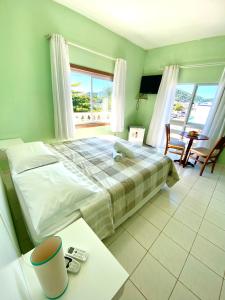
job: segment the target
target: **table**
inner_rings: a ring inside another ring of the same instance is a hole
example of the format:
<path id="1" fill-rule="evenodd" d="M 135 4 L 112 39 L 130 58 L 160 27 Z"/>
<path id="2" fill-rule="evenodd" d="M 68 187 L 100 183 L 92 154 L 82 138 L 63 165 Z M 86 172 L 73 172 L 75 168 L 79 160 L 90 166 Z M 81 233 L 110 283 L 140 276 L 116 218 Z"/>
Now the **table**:
<path id="1" fill-rule="evenodd" d="M 85 250 L 90 254 L 86 262 L 82 264 L 80 272 L 77 275 L 69 273 L 69 284 L 65 293 L 59 298 L 63 300 L 95 300 L 105 300 L 118 299 L 122 293 L 123 287 L 129 275 L 105 246 L 83 219 L 81 218 L 76 221 L 58 233 L 57 234 L 62 238 L 64 251 L 70 246 L 75 246 Z M 27 286 L 30 287 L 30 292 L 32 300 L 46 300 L 46 298 L 43 294 L 37 278 L 31 265 L 30 260 L 31 251 L 21 257 L 21 263 L 27 282 Z"/>
<path id="2" fill-rule="evenodd" d="M 184 131 L 180 133 L 181 136 L 186 138 L 189 139 L 188 145 L 185 152 L 184 159 L 182 159 L 182 163 L 183 167 L 187 167 L 185 166 L 190 165 L 193 167 L 195 167 L 193 166 L 195 165 L 190 162 L 188 162 L 188 158 L 190 150 L 192 146 L 194 140 L 206 140 L 210 139 L 206 136 L 201 134 L 196 135 L 198 136 L 193 136 L 189 135 L 189 133 Z"/>

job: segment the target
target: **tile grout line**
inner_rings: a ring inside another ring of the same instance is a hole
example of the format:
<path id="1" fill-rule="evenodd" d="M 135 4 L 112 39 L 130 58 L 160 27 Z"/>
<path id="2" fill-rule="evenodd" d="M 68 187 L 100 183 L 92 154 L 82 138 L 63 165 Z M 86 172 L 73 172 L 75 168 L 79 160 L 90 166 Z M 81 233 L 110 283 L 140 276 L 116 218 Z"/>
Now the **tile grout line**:
<path id="1" fill-rule="evenodd" d="M 139 289 L 133 282 L 130 278 L 128 279 L 131 283 L 140 293 L 144 298 L 144 299 L 149 300 L 151 299 L 147 299 L 147 298 Z"/>
<path id="2" fill-rule="evenodd" d="M 217 182 L 213 190 L 212 194 L 210 198 L 210 200 L 207 206 L 207 208 L 203 217 L 202 218 L 199 228 L 191 245 L 190 249 L 186 258 L 183 266 L 180 272 L 174 287 L 171 292 L 169 297 L 168 300 L 170 299 L 177 283 L 178 282 L 183 271 L 189 257 L 190 257 L 192 248 L 193 248 L 194 243 L 196 240 L 199 230 L 200 229 L 204 219 L 204 217 L 207 211 L 212 198 L 212 196 L 216 188 Z M 218 178 L 217 181 L 218 183 Z"/>
<path id="3" fill-rule="evenodd" d="M 222 175 L 221 174 L 219 178 L 218 176 L 217 182 L 214 187 L 212 194 L 206 208 L 205 212 L 203 216 L 198 215 L 202 219 L 199 227 L 197 232 L 185 224 L 177 220 L 179 222 L 190 230 L 194 232 L 196 234 L 190 249 L 188 252 L 188 254 L 183 267 L 179 274 L 178 278 L 173 274 L 163 265 L 153 256 L 151 254 L 149 251 L 151 249 L 162 233 L 162 232 L 173 242 L 182 249 L 186 251 L 187 253 L 187 250 L 185 249 L 170 237 L 163 231 L 167 225 L 171 220 L 174 216 L 176 212 L 183 203 L 183 202 L 188 195 L 191 189 L 191 187 L 188 188 L 189 192 L 185 193 L 182 198 L 181 202 L 180 202 L 175 210 L 172 214 L 168 214 L 166 211 L 152 203 L 150 204 L 152 205 L 165 213 L 170 217 L 162 229 L 159 228 L 152 223 L 138 212 L 136 213 L 161 232 L 159 234 L 151 245 L 148 249 L 141 244 L 127 229 L 123 227 L 124 231 L 122 231 L 110 245 L 115 242 L 120 235 L 124 232 L 127 232 L 140 246 L 146 250 L 146 252 L 140 261 L 134 269 L 129 276 L 129 279 L 131 282 L 143 296 L 146 300 L 147 299 L 145 296 L 139 289 L 131 279 L 131 277 L 143 260 L 146 256 L 148 254 L 154 258 L 158 263 L 174 277 L 177 279 L 175 284 L 169 297 L 170 298 L 174 289 L 177 284 L 178 281 L 183 285 L 195 295 L 192 290 L 191 290 L 187 287 L 181 282 L 179 280 L 181 274 L 188 258 L 191 254 L 194 257 L 203 264 L 210 270 L 216 274 L 217 275 L 221 277 L 222 276 L 218 274 L 212 270 L 200 260 L 191 253 L 193 246 L 198 234 L 204 238 L 212 244 L 217 247 L 223 251 L 225 250 L 221 248 L 200 234 L 199 234 L 199 230 L 204 220 L 209 221 L 203 217 L 205 216 L 205 215 L 207 211 L 212 200 L 213 195 L 215 191 L 217 184 L 219 180 Z M 172 197 L 171 201 L 177 203 Z M 220 229 L 222 229 L 221 228 L 212 223 L 214 225 Z M 200 299 L 198 295 L 195 296 Z M 223 286 L 222 284 L 221 289 L 221 291 Z"/>
<path id="4" fill-rule="evenodd" d="M 199 258 L 192 253 L 191 253 L 188 255 L 193 257 L 206 267 L 212 272 L 214 273 L 221 278 L 223 278 L 223 275 L 218 274 L 217 272 L 210 267 Z"/>
<path id="5" fill-rule="evenodd" d="M 225 229 L 221 227 L 209 220 L 205 218 L 204 217 L 205 220 L 209 222 L 209 223 L 222 230 L 223 231 L 225 231 Z"/>
<path id="6" fill-rule="evenodd" d="M 155 240 L 146 252 L 145 254 L 137 265 L 134 269 L 129 276 L 130 281 L 134 284 L 137 289 L 141 292 L 139 289 L 132 280 L 131 277 L 134 273 L 138 267 L 147 255 L 147 254 L 151 256 L 166 270 L 176 279 L 176 277 L 164 266 L 153 256 L 151 254 L 149 251 L 153 245 L 154 245 L 156 241 L 162 233 L 164 229 L 172 218 L 176 211 L 176 209 L 172 215 L 169 215 L 170 217 L 167 222 L 161 230 L 160 228 L 160 232 L 159 234 Z M 147 221 L 152 225 L 158 229 L 159 229 L 143 216 L 139 214 L 139 216 L 143 217 Z M 178 209 L 182 203 L 185 197 L 185 195 L 180 203 L 177 208 Z M 127 230 L 128 229 L 125 229 L 131 236 L 133 238 L 143 247 Z M 174 287 L 175 287 L 177 282 L 176 280 Z M 161 210 L 160 207 L 159 209 Z"/>
<path id="7" fill-rule="evenodd" d="M 221 300 L 219 299 L 223 300 L 221 298 L 224 282 L 224 278 L 223 276 L 222 281 L 221 288 L 220 289 L 219 298 L 217 299 Z"/>

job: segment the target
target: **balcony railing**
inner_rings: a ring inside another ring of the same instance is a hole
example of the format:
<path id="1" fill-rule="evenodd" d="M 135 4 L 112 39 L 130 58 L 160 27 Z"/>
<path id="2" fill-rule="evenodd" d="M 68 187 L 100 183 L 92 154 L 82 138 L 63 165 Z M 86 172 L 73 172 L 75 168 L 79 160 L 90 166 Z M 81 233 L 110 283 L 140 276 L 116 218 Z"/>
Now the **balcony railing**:
<path id="1" fill-rule="evenodd" d="M 111 119 L 111 113 L 109 112 L 75 112 L 74 115 L 74 121 L 76 125 L 79 125 L 93 123 L 110 123 Z"/>

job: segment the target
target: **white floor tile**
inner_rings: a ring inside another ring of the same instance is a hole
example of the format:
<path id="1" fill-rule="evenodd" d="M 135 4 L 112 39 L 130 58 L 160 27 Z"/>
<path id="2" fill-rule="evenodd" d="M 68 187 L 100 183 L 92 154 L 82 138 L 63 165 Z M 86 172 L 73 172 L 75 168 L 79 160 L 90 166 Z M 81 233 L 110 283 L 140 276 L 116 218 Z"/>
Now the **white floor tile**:
<path id="1" fill-rule="evenodd" d="M 139 263 L 143 257 L 145 255 L 146 251 L 133 237 L 131 237 L 129 233 L 125 232 L 123 232 L 109 247 L 109 249 L 112 253 L 126 270 L 130 274 L 135 268 Z"/>
<path id="2" fill-rule="evenodd" d="M 171 215 L 175 212 L 178 206 L 178 203 L 173 200 L 167 198 L 162 196 L 162 195 L 157 196 L 159 197 L 154 197 L 153 201 L 152 199 L 152 204 L 157 207 L 159 208 L 168 214 Z"/>
<path id="3" fill-rule="evenodd" d="M 137 216 L 137 218 L 133 219 L 133 221 L 129 223 L 129 227 L 128 225 L 127 230 L 144 248 L 149 249 L 158 236 L 160 232 L 161 231 L 141 216 Z"/>
<path id="4" fill-rule="evenodd" d="M 212 198 L 217 198 L 215 199 L 220 200 L 224 202 L 225 202 L 224 192 L 218 191 L 219 190 L 215 190 L 212 196 Z"/>
<path id="5" fill-rule="evenodd" d="M 207 300 L 212 300 L 217 299 L 219 298 L 220 290 L 222 282 L 222 278 L 209 269 L 204 265 L 200 262 L 191 256 L 189 256 L 180 277 L 180 281 L 197 295 L 202 299 Z"/>
<path id="6" fill-rule="evenodd" d="M 122 297 L 121 296 L 120 300 L 144 300 L 145 298 L 143 296 L 134 285 L 130 280 L 128 280 L 124 287 L 124 289 Z"/>
<path id="7" fill-rule="evenodd" d="M 151 204 L 149 204 L 145 206 L 139 212 L 139 213 L 155 226 L 160 229 L 162 230 L 168 222 L 170 218 L 170 216 L 160 209 L 156 207 Z"/>
<path id="8" fill-rule="evenodd" d="M 216 189 L 214 190 L 219 191 L 225 193 L 225 183 L 221 181 L 217 183 L 219 184 L 216 185 Z"/>
<path id="9" fill-rule="evenodd" d="M 196 235 L 196 233 L 185 225 L 181 223 L 173 218 L 172 218 L 165 228 L 163 232 L 167 235 L 174 241 L 180 245 L 181 247 L 188 251 L 189 251 Z"/>
<path id="10" fill-rule="evenodd" d="M 225 251 L 222 250 L 204 238 L 198 235 L 191 250 L 191 252 L 193 255 L 219 275 L 223 277 L 224 276 L 225 268 Z"/>
<path id="11" fill-rule="evenodd" d="M 138 217 L 139 215 L 140 214 L 136 213 L 134 215 L 129 218 L 123 223 L 120 225 L 125 229 L 127 229 L 131 223 L 132 224 Z"/>
<path id="12" fill-rule="evenodd" d="M 212 208 L 209 208 L 206 213 L 205 218 L 207 220 L 224 230 L 225 230 L 225 212 L 221 212 Z"/>
<path id="13" fill-rule="evenodd" d="M 176 184 L 171 188 L 163 188 L 159 193 L 164 197 L 168 199 L 170 199 L 177 202 L 178 203 L 182 202 L 184 198 L 187 194 L 189 192 L 190 188 L 185 186 L 186 185 L 176 185 Z"/>
<path id="14" fill-rule="evenodd" d="M 175 276 L 178 277 L 182 269 L 188 254 L 188 253 L 175 243 L 172 240 L 162 233 L 158 238 L 154 244 L 149 250 L 150 254 L 154 257 L 168 270 Z"/>
<path id="15" fill-rule="evenodd" d="M 145 296 L 147 299 L 156 300 L 167 300 L 171 293 L 177 279 L 174 277 L 164 268 L 151 256 L 148 253 L 143 260 L 137 268 L 131 277 L 131 280 Z"/>
<path id="16" fill-rule="evenodd" d="M 203 220 L 203 222 L 198 233 L 216 245 L 224 250 L 225 250 L 225 231 L 219 228 L 213 224 L 207 221 L 208 220 Z"/>
<path id="17" fill-rule="evenodd" d="M 201 224 L 202 218 L 203 217 L 201 217 L 185 206 L 182 205 L 176 212 L 174 216 L 174 218 L 181 222 L 182 223 L 189 227 L 193 230 L 197 232 Z"/>
<path id="18" fill-rule="evenodd" d="M 184 200 L 182 204 L 182 206 L 184 206 L 188 208 L 194 213 L 202 217 L 203 217 L 206 211 L 207 207 L 208 204 L 204 202 L 199 199 L 193 198 L 188 195 L 187 195 Z"/>
<path id="19" fill-rule="evenodd" d="M 119 236 L 123 231 L 124 233 L 124 228 L 121 226 L 119 226 L 115 231 L 115 233 L 109 237 L 103 240 L 103 241 L 106 246 L 108 246 L 114 242 Z"/>
<path id="20" fill-rule="evenodd" d="M 189 197 L 196 199 L 200 199 L 200 201 L 205 203 L 207 204 L 209 203 L 212 196 L 212 193 L 210 193 L 206 191 L 203 189 L 195 190 L 193 189 L 192 188 L 188 194 Z"/>
<path id="21" fill-rule="evenodd" d="M 188 289 L 181 283 L 178 281 L 170 298 L 170 300 L 197 300 L 200 298 L 198 298 Z"/>
<path id="22" fill-rule="evenodd" d="M 210 201 L 209 208 L 211 208 L 217 210 L 219 212 L 224 212 L 225 214 L 225 195 L 224 197 L 224 201 L 219 200 L 215 198 L 212 198 L 211 203 Z"/>

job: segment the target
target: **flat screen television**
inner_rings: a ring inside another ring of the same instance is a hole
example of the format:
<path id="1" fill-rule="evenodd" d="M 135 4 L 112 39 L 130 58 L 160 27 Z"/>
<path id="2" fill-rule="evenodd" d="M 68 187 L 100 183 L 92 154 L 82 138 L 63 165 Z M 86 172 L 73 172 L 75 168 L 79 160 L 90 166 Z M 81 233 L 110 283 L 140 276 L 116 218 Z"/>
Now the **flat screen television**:
<path id="1" fill-rule="evenodd" d="M 163 75 L 150 75 L 148 76 L 142 76 L 140 88 L 140 93 L 143 94 L 157 94 L 158 92 L 159 87 L 161 82 L 162 76 Z"/>

